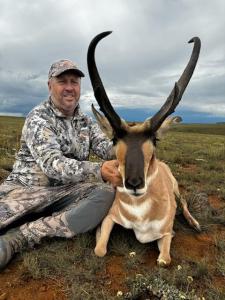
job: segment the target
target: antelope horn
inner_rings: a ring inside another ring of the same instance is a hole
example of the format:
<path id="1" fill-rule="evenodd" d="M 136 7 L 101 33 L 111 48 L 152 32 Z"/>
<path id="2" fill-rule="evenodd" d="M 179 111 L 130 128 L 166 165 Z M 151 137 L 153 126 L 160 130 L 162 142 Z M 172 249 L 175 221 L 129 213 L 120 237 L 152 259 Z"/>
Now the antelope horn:
<path id="1" fill-rule="evenodd" d="M 159 111 L 149 120 L 150 124 L 150 131 L 153 133 L 157 131 L 157 130 L 163 122 L 168 116 L 174 112 L 176 107 L 180 101 L 185 90 L 191 78 L 198 60 L 199 55 L 201 46 L 201 42 L 199 38 L 198 37 L 194 37 L 188 42 L 190 43 L 194 42 L 194 45 L 192 53 L 189 61 L 178 82 L 176 82 L 174 87 L 166 101 Z"/>
<path id="2" fill-rule="evenodd" d="M 108 35 L 112 33 L 112 31 L 107 31 L 99 34 L 95 37 L 94 37 L 89 46 L 87 56 L 87 61 L 89 74 L 90 78 L 93 88 L 95 97 L 99 105 L 100 109 L 108 120 L 117 135 L 121 134 L 123 132 L 121 119 L 115 111 L 111 104 L 107 95 L 100 77 L 99 74 L 95 61 L 95 50 L 97 45 L 99 41 Z"/>

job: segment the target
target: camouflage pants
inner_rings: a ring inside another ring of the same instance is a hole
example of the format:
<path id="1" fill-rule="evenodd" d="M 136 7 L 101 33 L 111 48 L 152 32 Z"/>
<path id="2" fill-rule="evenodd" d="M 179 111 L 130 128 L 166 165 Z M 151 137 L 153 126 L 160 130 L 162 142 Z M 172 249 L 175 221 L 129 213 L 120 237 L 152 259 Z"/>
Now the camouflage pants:
<path id="1" fill-rule="evenodd" d="M 29 188 L 17 183 L 3 183 L 0 187 L 0 234 L 12 227 L 20 226 L 20 229 L 26 238 L 30 246 L 40 242 L 43 237 L 51 237 L 55 236 L 68 238 L 80 233 L 85 232 L 92 229 L 98 225 L 107 213 L 112 204 L 115 194 L 113 188 L 107 184 L 101 183 L 83 183 L 52 187 L 43 187 L 33 186 Z"/>

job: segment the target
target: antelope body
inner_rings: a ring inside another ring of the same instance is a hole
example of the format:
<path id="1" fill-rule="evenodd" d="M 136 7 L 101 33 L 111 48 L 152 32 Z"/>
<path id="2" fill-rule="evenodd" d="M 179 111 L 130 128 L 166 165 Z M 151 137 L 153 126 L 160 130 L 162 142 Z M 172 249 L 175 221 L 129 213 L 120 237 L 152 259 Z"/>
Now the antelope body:
<path id="1" fill-rule="evenodd" d="M 100 229 L 97 230 L 97 243 L 95 249 L 96 256 L 104 256 L 107 251 L 107 245 L 112 228 L 115 223 L 119 224 L 126 228 L 133 229 L 138 240 L 143 243 L 149 242 L 157 240 L 160 253 L 157 261 L 159 265 L 163 266 L 167 265 L 171 262 L 170 253 L 170 246 L 173 235 L 173 225 L 177 206 L 175 196 L 179 198 L 183 209 L 183 213 L 190 225 L 200 231 L 199 223 L 193 218 L 188 209 L 186 201 L 180 196 L 177 182 L 168 166 L 164 163 L 156 159 L 155 152 L 156 140 L 164 134 L 169 128 L 171 124 L 176 123 L 180 121 L 179 117 L 167 117 L 172 113 L 179 102 L 186 87 L 191 77 L 198 59 L 200 48 L 200 42 L 199 38 L 193 38 L 194 46 L 190 60 L 180 78 L 163 106 L 152 118 L 147 120 L 140 124 L 128 124 L 117 115 L 110 102 L 107 96 L 100 78 L 95 62 L 94 54 L 97 43 L 111 32 L 103 32 L 95 37 L 90 44 L 88 52 L 88 67 L 91 80 L 96 98 L 101 109 L 105 116 L 101 114 L 92 106 L 93 112 L 102 129 L 114 143 L 116 156 L 119 163 L 119 170 L 123 180 L 123 187 L 117 187 L 115 199 L 113 204 L 108 214 L 103 221 Z"/>

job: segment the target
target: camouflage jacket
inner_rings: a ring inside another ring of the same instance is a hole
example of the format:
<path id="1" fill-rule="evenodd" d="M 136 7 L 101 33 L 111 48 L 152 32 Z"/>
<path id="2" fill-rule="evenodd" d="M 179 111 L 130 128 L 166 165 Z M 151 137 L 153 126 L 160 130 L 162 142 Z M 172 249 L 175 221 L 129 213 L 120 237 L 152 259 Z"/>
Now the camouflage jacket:
<path id="1" fill-rule="evenodd" d="M 21 142 L 21 148 L 17 154 L 13 169 L 6 181 L 16 181 L 28 186 L 48 186 L 79 182 L 93 179 L 102 180 L 100 171 L 101 163 L 88 161 L 91 148 L 96 155 L 105 160 L 112 158 L 112 144 L 102 132 L 98 125 L 93 122 L 91 118 L 81 112 L 78 106 L 73 117 L 66 117 L 55 107 L 50 98 L 37 106 L 28 114 L 22 131 Z"/>

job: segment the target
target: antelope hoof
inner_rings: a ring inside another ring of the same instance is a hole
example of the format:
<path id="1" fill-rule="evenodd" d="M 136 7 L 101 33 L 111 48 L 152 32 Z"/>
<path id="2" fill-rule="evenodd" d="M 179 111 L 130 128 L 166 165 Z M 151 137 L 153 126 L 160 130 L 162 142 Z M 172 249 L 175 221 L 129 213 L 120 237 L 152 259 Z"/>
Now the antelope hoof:
<path id="1" fill-rule="evenodd" d="M 96 246 L 94 250 L 96 256 L 101 257 L 105 256 L 107 252 L 106 248 L 102 247 Z"/>
<path id="2" fill-rule="evenodd" d="M 165 260 L 161 258 L 159 259 L 157 259 L 157 263 L 159 267 L 166 267 L 170 265 L 171 259 L 166 261 L 167 260 Z"/>

